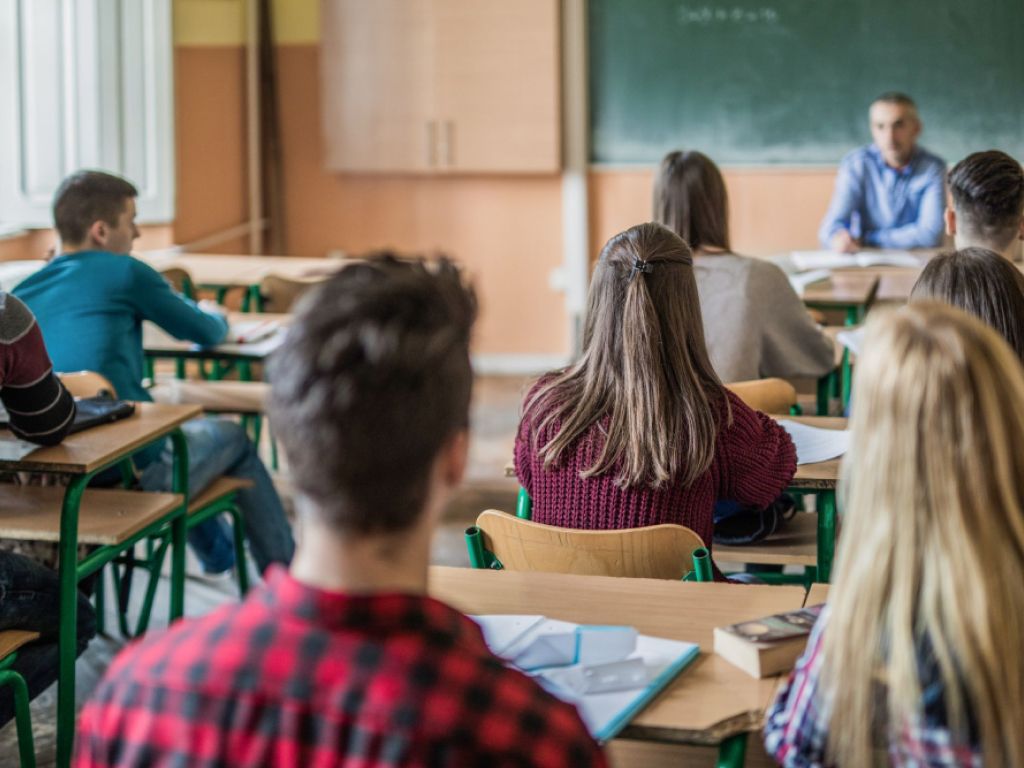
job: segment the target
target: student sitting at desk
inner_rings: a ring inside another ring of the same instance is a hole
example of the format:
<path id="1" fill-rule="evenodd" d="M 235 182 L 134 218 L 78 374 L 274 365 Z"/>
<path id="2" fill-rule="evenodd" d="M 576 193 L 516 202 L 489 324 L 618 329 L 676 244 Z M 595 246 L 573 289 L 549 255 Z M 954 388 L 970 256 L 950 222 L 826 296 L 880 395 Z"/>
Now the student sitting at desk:
<path id="1" fill-rule="evenodd" d="M 857 367 L 858 400 L 851 423 L 853 442 L 845 461 L 845 511 L 836 572 L 827 607 L 809 638 L 807 649 L 768 714 L 765 729 L 766 750 L 784 766 L 1017 766 L 1024 765 L 1024 657 L 1020 652 L 1024 629 L 1024 462 L 1019 442 L 1024 430 L 1024 371 L 1014 351 L 991 329 L 956 308 L 922 300 L 868 323 L 868 343 Z"/>
<path id="2" fill-rule="evenodd" d="M 1024 276 L 1017 267 L 995 252 L 981 248 L 967 248 L 959 251 L 940 254 L 929 262 L 913 287 L 910 297 L 911 302 L 926 300 L 940 301 L 957 307 L 976 317 L 999 333 L 1024 362 Z"/>
<path id="3" fill-rule="evenodd" d="M 604 766 L 604 757 L 573 708 L 491 655 L 475 622 L 426 595 L 431 538 L 448 497 L 461 480 L 467 461 L 469 407 L 472 379 L 468 348 L 476 301 L 449 261 L 429 270 L 422 264 L 386 260 L 352 266 L 313 290 L 303 302 L 271 368 L 273 422 L 290 426 L 280 434 L 295 482 L 297 512 L 304 532 L 290 572 L 276 566 L 243 602 L 146 638 L 117 657 L 80 717 L 77 768 L 105 768 L 158 765 L 309 766 L 507 766 L 549 768 Z"/>
<path id="4" fill-rule="evenodd" d="M 74 401 L 54 373 L 38 325 L 28 308 L 14 296 L 0 291 L 0 398 L 7 412 L 11 431 L 18 438 L 42 445 L 57 445 L 67 435 L 75 416 Z M 21 630 L 39 632 L 40 639 L 20 648 L 11 668 L 25 679 L 31 699 L 56 680 L 58 671 L 59 581 L 54 570 L 19 552 L 26 543 L 0 539 L 0 630 Z M 82 653 L 95 633 L 95 615 L 90 601 L 79 592 L 77 610 L 77 653 Z M 12 687 L 0 687 L 0 726 L 14 716 Z"/>
<path id="5" fill-rule="evenodd" d="M 515 443 L 515 473 L 532 500 L 534 521 L 568 528 L 611 529 L 674 523 L 692 528 L 709 547 L 712 541 L 714 504 L 720 498 L 761 509 L 772 503 L 786 487 L 796 471 L 795 447 L 787 433 L 768 416 L 754 411 L 725 389 L 711 365 L 705 345 L 691 251 L 680 237 L 661 225 L 648 222 L 615 236 L 605 245 L 595 269 L 588 297 L 582 354 L 576 363 L 543 376 L 527 396 Z"/>
<path id="6" fill-rule="evenodd" d="M 946 232 L 953 236 L 958 249 L 972 247 L 985 248 L 1000 254 L 1011 261 L 1021 261 L 1022 253 L 1021 242 L 1024 238 L 1024 170 L 1017 161 L 999 150 L 973 153 L 955 165 L 949 174 L 949 202 L 945 214 Z"/>
<path id="7" fill-rule="evenodd" d="M 152 398 L 142 384 L 144 369 L 141 323 L 150 320 L 175 336 L 209 346 L 222 341 L 228 329 L 224 315 L 205 311 L 173 290 L 157 271 L 128 254 L 138 233 L 134 222 L 136 188 L 124 179 L 97 171 L 83 171 L 66 178 L 57 191 L 54 206 L 55 225 L 62 242 L 62 252 L 45 267 L 19 284 L 14 291 L 37 316 L 56 368 L 67 371 L 94 370 L 106 376 L 122 399 L 151 402 Z M 261 573 L 270 563 L 289 563 L 294 547 L 291 531 L 273 483 L 241 425 L 222 419 L 204 418 L 189 421 L 181 426 L 188 445 L 190 494 L 195 495 L 223 474 L 253 480 L 254 486 L 238 491 L 238 499 L 253 556 Z M 222 573 L 234 566 L 234 551 L 229 526 L 218 517 L 190 529 L 188 538 L 206 573 Z M 172 451 L 169 442 L 143 450 L 134 457 L 141 471 L 140 482 L 144 490 L 165 491 L 172 489 Z"/>
<path id="8" fill-rule="evenodd" d="M 943 226 L 945 162 L 916 144 L 922 126 L 914 101 L 904 94 L 892 92 L 882 95 L 870 105 L 869 119 L 873 143 L 849 153 L 840 163 L 833 198 L 819 230 L 819 238 L 825 246 L 841 252 L 852 252 L 864 247 L 903 249 L 938 246 L 941 242 Z"/>
<path id="9" fill-rule="evenodd" d="M 725 183 L 717 166 L 702 153 L 673 151 L 663 159 L 654 185 L 654 219 L 677 233 L 693 249 L 695 275 L 703 319 L 705 339 L 713 367 L 722 381 L 733 382 L 776 376 L 783 378 L 820 378 L 835 367 L 833 344 L 811 317 L 781 269 L 768 261 L 737 255 L 731 252 L 728 222 L 728 207 Z"/>

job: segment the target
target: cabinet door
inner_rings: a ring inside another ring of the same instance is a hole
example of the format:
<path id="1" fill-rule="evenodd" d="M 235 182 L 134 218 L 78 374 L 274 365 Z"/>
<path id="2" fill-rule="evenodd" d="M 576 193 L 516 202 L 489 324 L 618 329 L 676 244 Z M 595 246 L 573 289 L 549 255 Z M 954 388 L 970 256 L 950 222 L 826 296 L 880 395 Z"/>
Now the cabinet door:
<path id="1" fill-rule="evenodd" d="M 324 0 L 322 6 L 321 87 L 327 169 L 342 171 L 427 171 L 435 164 L 437 126 L 430 119 L 433 100 L 432 29 L 431 0 Z"/>
<path id="2" fill-rule="evenodd" d="M 437 96 L 435 110 L 438 121 L 438 169 L 471 172 L 554 172 L 560 168 L 560 125 L 559 0 L 434 0 L 434 48 Z"/>

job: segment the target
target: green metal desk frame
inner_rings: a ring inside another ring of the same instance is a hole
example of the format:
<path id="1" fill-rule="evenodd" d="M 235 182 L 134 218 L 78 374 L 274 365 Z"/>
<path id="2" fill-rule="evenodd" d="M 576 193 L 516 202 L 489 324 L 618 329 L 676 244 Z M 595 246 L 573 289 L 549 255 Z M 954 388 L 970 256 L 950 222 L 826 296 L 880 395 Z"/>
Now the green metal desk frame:
<path id="1" fill-rule="evenodd" d="M 184 570 L 188 477 L 187 444 L 179 427 L 169 433 L 173 447 L 173 492 L 182 495 L 183 503 L 174 511 L 137 532 L 127 540 L 115 546 L 100 547 L 81 561 L 77 561 L 79 510 L 83 494 L 92 478 L 100 472 L 121 462 L 122 456 L 88 473 L 75 476 L 67 486 L 62 504 L 59 547 L 60 619 L 58 643 L 59 656 L 57 716 L 57 765 L 61 768 L 70 765 L 74 739 L 75 717 L 75 670 L 77 638 L 77 587 L 81 580 L 98 571 L 140 540 L 163 531 L 169 521 L 171 525 L 171 585 L 169 619 L 173 621 L 183 616 L 184 598 Z M 167 432 L 150 442 L 166 438 Z"/>

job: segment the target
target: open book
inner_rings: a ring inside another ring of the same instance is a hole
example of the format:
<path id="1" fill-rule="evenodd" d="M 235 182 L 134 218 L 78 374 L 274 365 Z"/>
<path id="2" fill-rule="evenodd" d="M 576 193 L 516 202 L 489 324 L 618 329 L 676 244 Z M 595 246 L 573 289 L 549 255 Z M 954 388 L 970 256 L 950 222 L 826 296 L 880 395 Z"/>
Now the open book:
<path id="1" fill-rule="evenodd" d="M 798 464 L 808 464 L 821 462 L 840 457 L 848 451 L 850 443 L 851 435 L 850 430 L 827 429 L 815 427 L 789 420 L 778 420 L 779 425 L 785 429 L 793 441 L 796 449 Z"/>
<path id="2" fill-rule="evenodd" d="M 699 646 L 691 643 L 641 635 L 632 627 L 581 625 L 533 615 L 491 615 L 471 617 L 480 625 L 489 649 L 515 668 L 535 678 L 541 686 L 557 697 L 574 705 L 592 735 L 601 742 L 614 738 L 631 719 L 699 655 Z"/>
<path id="3" fill-rule="evenodd" d="M 838 253 L 823 250 L 821 251 L 793 251 L 792 256 L 793 265 L 800 271 L 857 267 L 888 266 L 915 268 L 921 268 L 924 263 L 921 258 L 907 251 L 863 251 L 851 254 Z"/>
<path id="4" fill-rule="evenodd" d="M 281 327 L 280 323 L 275 320 L 257 320 L 251 321 L 231 322 L 224 342 L 243 344 L 259 342 L 276 334 Z"/>

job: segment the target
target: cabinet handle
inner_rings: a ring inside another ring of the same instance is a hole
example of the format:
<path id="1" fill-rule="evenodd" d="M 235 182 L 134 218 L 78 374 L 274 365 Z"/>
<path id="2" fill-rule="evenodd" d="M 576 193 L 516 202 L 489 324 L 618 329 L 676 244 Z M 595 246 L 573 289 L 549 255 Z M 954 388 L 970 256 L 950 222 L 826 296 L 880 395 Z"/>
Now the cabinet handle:
<path id="1" fill-rule="evenodd" d="M 435 121 L 431 120 L 426 122 L 426 156 L 427 166 L 433 169 L 437 164 L 437 126 Z"/>
<path id="2" fill-rule="evenodd" d="M 445 120 L 444 125 L 445 130 L 444 135 L 445 163 L 448 168 L 454 166 L 454 122 L 450 120 Z"/>

